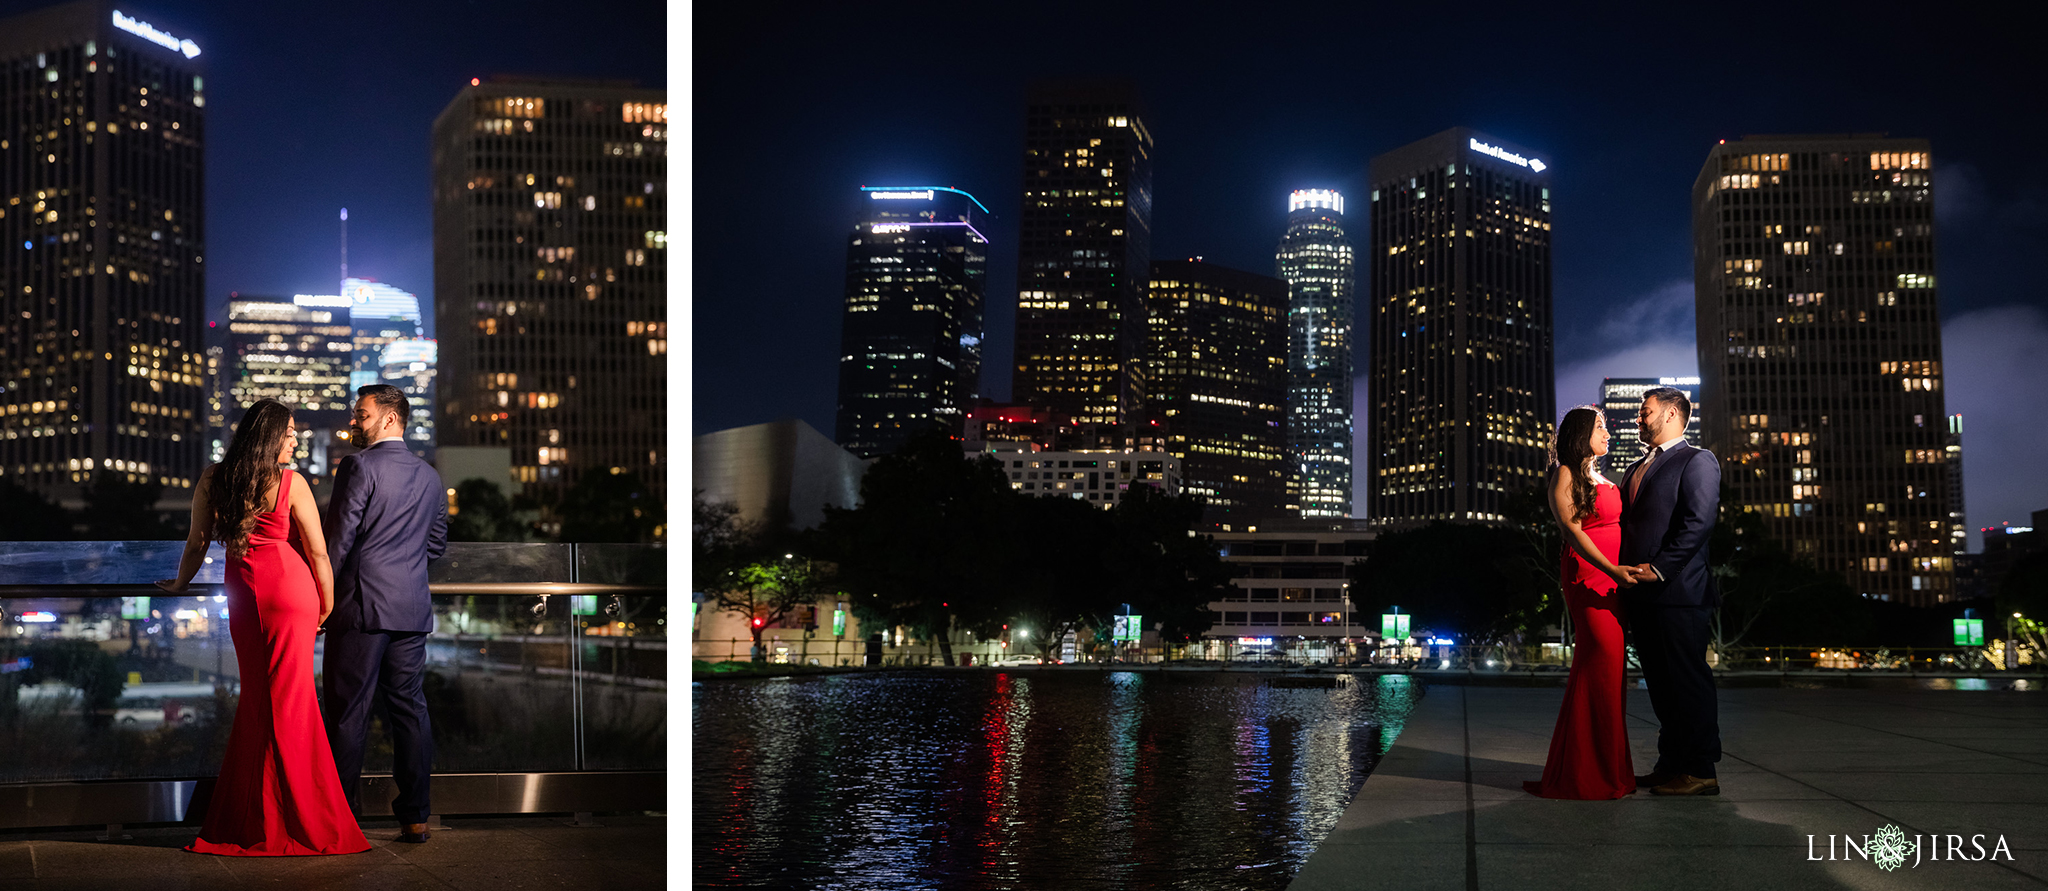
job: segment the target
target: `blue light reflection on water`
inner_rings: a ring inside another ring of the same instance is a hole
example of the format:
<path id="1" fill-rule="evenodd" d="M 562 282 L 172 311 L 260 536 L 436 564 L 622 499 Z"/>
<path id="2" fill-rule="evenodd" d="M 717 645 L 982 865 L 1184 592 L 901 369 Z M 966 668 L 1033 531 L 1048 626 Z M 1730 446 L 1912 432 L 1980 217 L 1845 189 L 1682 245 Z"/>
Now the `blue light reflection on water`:
<path id="1" fill-rule="evenodd" d="M 1334 689 L 1274 687 L 1269 676 L 1178 672 L 956 671 L 846 675 L 766 681 L 719 681 L 693 685 L 693 876 L 697 887 L 870 888 L 1282 888 L 1336 821 L 1422 691 L 1406 677 L 1360 678 Z"/>

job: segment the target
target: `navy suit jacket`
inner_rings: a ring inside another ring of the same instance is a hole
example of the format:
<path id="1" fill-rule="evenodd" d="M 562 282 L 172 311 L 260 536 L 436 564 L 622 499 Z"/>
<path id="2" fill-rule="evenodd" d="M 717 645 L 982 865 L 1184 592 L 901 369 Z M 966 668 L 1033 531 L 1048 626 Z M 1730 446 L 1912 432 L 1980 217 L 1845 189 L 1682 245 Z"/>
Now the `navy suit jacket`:
<path id="1" fill-rule="evenodd" d="M 324 525 L 335 581 L 335 606 L 326 626 L 332 630 L 431 632 L 433 618 L 428 583 L 428 563 L 446 553 L 447 499 L 437 471 L 407 450 L 403 440 L 393 439 L 374 444 L 340 462 Z"/>
<path id="2" fill-rule="evenodd" d="M 1708 569 L 1708 541 L 1717 518 L 1720 471 L 1715 455 L 1681 441 L 1658 458 L 1637 487 L 1633 478 L 1642 470 L 1642 459 L 1631 465 L 1620 482 L 1622 497 L 1620 563 L 1624 565 L 1652 564 L 1664 580 L 1645 582 L 1624 590 L 1624 602 L 1633 605 L 1708 607 L 1719 605 L 1718 587 Z"/>

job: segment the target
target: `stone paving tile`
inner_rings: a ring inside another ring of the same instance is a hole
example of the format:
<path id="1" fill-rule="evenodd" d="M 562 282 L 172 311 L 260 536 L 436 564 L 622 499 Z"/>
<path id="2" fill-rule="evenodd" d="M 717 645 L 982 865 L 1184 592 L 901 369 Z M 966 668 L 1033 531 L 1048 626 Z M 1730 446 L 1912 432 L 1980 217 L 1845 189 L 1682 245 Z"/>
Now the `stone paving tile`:
<path id="1" fill-rule="evenodd" d="M 373 824 L 364 829 L 374 848 L 361 854 L 327 857 L 239 858 L 192 854 L 179 849 L 196 837 L 196 826 L 131 829 L 130 838 L 103 843 L 91 829 L 0 835 L 0 890 L 113 888 L 184 889 L 288 888 L 292 891 L 477 888 L 498 891 L 513 888 L 568 887 L 583 889 L 662 888 L 666 881 L 666 817 L 642 815 L 598 816 L 599 827 L 572 828 L 566 817 L 454 818 L 423 845 L 398 844 L 396 826 Z"/>
<path id="2" fill-rule="evenodd" d="M 1520 792 L 1520 781 L 1538 777 L 1560 694 L 1557 690 L 1436 686 L 1408 720 L 1421 745 L 1410 748 L 1404 732 L 1292 885 L 1301 891 L 1331 888 L 1546 888 L 1800 889 L 2048 888 L 2048 774 L 2035 751 L 2048 739 L 2048 696 L 2001 696 L 1945 691 L 1722 689 L 1724 795 L 1699 798 L 1662 798 L 1643 793 L 1608 802 L 1549 801 Z M 1867 860 L 1826 860 L 1828 835 L 1870 834 L 1889 821 L 1916 832 L 2005 834 L 2014 862 L 1928 861 L 1886 872 Z M 1642 691 L 1629 691 L 1630 731 L 1638 771 L 1654 765 L 1656 722 Z M 1474 839 L 1466 840 L 1467 800 Z"/>
<path id="3" fill-rule="evenodd" d="M 1403 891 L 1465 891 L 1466 853 L 1461 832 L 1457 843 L 1417 843 L 1405 845 L 1397 850 L 1377 847 L 1355 852 L 1357 857 L 1312 858 L 1288 887 L 1288 891 L 1354 891 L 1371 888 L 1397 888 Z M 1329 843 L 1347 848 L 1342 842 Z"/>

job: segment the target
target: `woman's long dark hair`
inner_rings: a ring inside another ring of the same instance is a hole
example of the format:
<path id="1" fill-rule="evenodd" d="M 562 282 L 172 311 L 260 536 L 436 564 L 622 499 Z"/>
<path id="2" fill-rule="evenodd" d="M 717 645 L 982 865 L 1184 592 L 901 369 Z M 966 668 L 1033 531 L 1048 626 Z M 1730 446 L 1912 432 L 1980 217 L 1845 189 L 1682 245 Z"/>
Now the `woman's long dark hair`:
<path id="1" fill-rule="evenodd" d="M 1591 477 L 1594 456 L 1590 440 L 1601 418 L 1600 410 L 1591 405 L 1582 405 L 1570 409 L 1560 422 L 1551 444 L 1549 454 L 1552 466 L 1570 467 L 1572 472 L 1571 498 L 1574 512 L 1573 521 L 1578 523 L 1595 511 L 1596 489 Z"/>
<path id="2" fill-rule="evenodd" d="M 238 557 L 247 555 L 249 537 L 261 514 L 270 510 L 273 505 L 260 503 L 262 495 L 280 482 L 282 473 L 277 458 L 291 423 L 292 412 L 280 403 L 266 398 L 253 405 L 238 424 L 222 461 L 215 467 L 208 492 L 212 507 L 215 537 L 222 542 L 228 555 Z"/>

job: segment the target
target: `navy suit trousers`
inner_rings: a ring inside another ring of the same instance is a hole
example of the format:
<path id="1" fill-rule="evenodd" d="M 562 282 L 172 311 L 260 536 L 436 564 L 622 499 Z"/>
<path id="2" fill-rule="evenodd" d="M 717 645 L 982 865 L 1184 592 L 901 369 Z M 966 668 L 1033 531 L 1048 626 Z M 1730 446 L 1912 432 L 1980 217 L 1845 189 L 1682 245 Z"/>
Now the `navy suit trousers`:
<path id="1" fill-rule="evenodd" d="M 1715 763 L 1721 759 L 1717 695 L 1712 672 L 1705 659 L 1710 633 L 1710 607 L 1663 607 L 1632 603 L 1627 613 L 1630 630 L 1654 712 L 1659 724 L 1657 772 L 1677 772 L 1704 779 L 1716 777 Z"/>
<path id="2" fill-rule="evenodd" d="M 326 641 L 323 677 L 326 727 L 337 771 L 353 813 L 362 814 L 360 783 L 373 705 L 382 707 L 394 749 L 393 777 L 398 793 L 391 807 L 401 823 L 424 823 L 428 819 L 433 739 L 424 693 L 427 633 L 350 630 L 329 630 Z"/>

